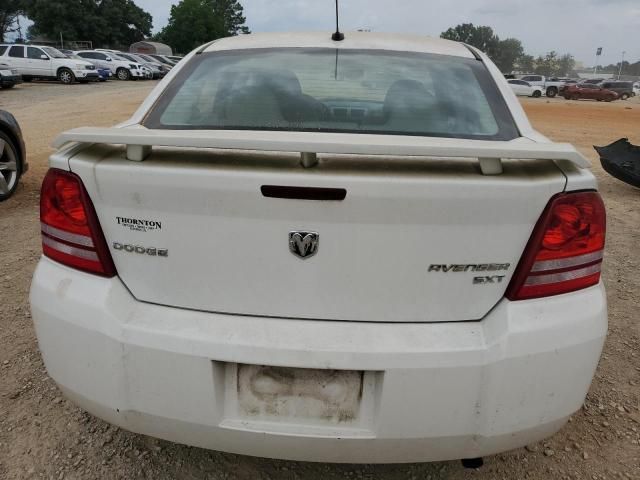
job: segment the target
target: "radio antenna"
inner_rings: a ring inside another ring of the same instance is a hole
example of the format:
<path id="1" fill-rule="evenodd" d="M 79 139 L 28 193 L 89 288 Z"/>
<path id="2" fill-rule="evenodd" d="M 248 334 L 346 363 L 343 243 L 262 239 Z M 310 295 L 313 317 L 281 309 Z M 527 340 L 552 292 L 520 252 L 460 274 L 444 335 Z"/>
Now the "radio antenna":
<path id="1" fill-rule="evenodd" d="M 339 29 L 339 11 L 338 0 L 335 0 L 336 25 L 336 30 L 332 35 L 331 39 L 334 41 L 340 41 L 344 40 L 344 35 Z"/>

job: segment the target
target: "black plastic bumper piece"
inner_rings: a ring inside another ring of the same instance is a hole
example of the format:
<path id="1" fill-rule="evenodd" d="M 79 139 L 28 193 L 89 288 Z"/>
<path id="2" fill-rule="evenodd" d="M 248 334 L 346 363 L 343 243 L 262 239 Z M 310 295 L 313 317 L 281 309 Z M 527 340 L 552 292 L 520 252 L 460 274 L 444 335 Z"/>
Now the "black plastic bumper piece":
<path id="1" fill-rule="evenodd" d="M 462 459 L 461 462 L 464 468 L 471 469 L 475 469 L 479 468 L 483 466 L 484 462 L 482 457 L 477 457 L 479 458 L 466 459 Z"/>

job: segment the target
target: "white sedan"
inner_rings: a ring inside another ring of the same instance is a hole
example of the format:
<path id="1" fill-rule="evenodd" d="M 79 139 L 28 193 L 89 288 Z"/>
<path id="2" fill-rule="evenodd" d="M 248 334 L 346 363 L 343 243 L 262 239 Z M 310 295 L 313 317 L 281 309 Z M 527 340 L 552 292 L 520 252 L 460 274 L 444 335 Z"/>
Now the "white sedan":
<path id="1" fill-rule="evenodd" d="M 468 45 L 437 38 L 351 31 L 339 42 L 326 32 L 241 34 L 198 47 L 172 69 L 129 120 L 115 128 L 83 127 L 59 136 L 40 195 L 43 256 L 32 281 L 30 303 L 38 340 L 48 374 L 67 397 L 87 411 L 125 429 L 173 441 L 234 453 L 302 461 L 388 463 L 462 459 L 465 466 L 479 466 L 481 457 L 541 441 L 558 431 L 582 405 L 597 366 L 607 330 L 606 296 L 600 276 L 605 237 L 605 211 L 589 161 L 570 145 L 553 143 L 534 130 L 496 65 L 485 55 Z"/>
<path id="2" fill-rule="evenodd" d="M 508 81 L 509 85 L 517 96 L 526 96 L 538 98 L 543 95 L 543 87 L 539 86 L 532 85 L 528 82 L 521 80 L 513 79 Z"/>

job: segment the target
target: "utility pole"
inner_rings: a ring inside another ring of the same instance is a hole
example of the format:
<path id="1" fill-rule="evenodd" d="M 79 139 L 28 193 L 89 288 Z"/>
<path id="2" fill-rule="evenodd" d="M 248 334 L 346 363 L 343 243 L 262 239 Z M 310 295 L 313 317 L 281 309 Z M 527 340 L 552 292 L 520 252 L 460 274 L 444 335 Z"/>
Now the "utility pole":
<path id="1" fill-rule="evenodd" d="M 16 19 L 17 23 L 17 27 L 19 38 L 21 43 L 24 43 L 24 41 L 22 33 L 22 28 L 20 22 L 20 17 L 19 15 Z"/>
<path id="2" fill-rule="evenodd" d="M 620 80 L 622 72 L 624 60 L 624 57 L 626 53 L 626 51 L 622 51 L 622 56 L 621 60 L 620 65 L 618 76 L 618 80 Z"/>

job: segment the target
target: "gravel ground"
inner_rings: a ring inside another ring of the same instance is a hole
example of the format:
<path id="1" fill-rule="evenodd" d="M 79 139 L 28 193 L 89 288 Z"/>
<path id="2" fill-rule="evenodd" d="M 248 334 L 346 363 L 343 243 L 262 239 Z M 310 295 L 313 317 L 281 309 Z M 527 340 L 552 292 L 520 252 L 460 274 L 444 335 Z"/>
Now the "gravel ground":
<path id="1" fill-rule="evenodd" d="M 591 144 L 603 145 L 624 136 L 640 145 L 640 100 L 608 104 L 527 98 L 522 101 L 535 127 L 553 139 L 572 142 L 591 158 L 609 213 L 609 234 L 604 273 L 610 305 L 610 332 L 596 376 L 583 408 L 572 417 L 571 422 L 550 440 L 486 459 L 485 467 L 471 471 L 462 469 L 459 462 L 401 465 L 340 465 L 291 462 L 239 456 L 178 445 L 123 431 L 88 415 L 63 398 L 42 364 L 32 326 L 27 297 L 31 276 L 40 254 L 38 215 L 38 189 L 46 168 L 52 138 L 62 130 L 85 125 L 111 125 L 127 118 L 156 82 L 111 82 L 105 85 L 26 84 L 12 90 L 0 92 L 0 107 L 14 112 L 25 131 L 31 169 L 13 199 L 0 205 L 0 443 L 0 479 L 44 478 L 59 479 L 207 478 L 212 479 L 248 478 L 255 479 L 466 479 L 611 479 L 640 478 L 640 329 L 637 317 L 640 286 L 638 253 L 640 249 L 640 191 L 611 178 L 601 170 Z"/>

